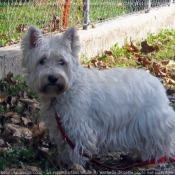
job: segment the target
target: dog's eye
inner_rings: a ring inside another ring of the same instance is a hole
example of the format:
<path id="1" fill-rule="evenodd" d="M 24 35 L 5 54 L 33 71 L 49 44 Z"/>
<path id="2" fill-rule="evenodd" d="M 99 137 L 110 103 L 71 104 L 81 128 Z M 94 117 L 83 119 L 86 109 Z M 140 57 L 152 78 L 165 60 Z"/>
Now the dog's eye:
<path id="1" fill-rule="evenodd" d="M 42 58 L 39 62 L 39 64 L 43 65 L 46 61 L 45 57 L 43 60 Z"/>
<path id="2" fill-rule="evenodd" d="M 59 63 L 60 65 L 64 65 L 65 64 L 64 60 L 60 59 L 62 60 L 59 60 Z"/>

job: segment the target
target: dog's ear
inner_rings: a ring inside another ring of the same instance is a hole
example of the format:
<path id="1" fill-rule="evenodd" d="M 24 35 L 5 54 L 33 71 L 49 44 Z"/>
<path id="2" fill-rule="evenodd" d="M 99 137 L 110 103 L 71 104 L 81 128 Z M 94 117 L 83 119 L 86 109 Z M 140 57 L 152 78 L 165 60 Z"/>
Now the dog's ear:
<path id="1" fill-rule="evenodd" d="M 67 29 L 63 35 L 63 39 L 62 42 L 63 40 L 62 44 L 68 46 L 66 47 L 70 47 L 71 51 L 73 55 L 73 56 L 77 57 L 78 55 L 79 49 L 80 51 L 79 37 L 77 33 L 77 28 L 75 27 L 71 27 Z"/>
<path id="2" fill-rule="evenodd" d="M 32 26 L 32 25 L 28 27 L 27 31 L 22 39 L 21 44 L 21 48 L 24 55 L 28 50 L 33 48 L 37 46 L 38 42 L 38 41 L 42 39 L 42 34 L 40 30 L 36 26 Z"/>

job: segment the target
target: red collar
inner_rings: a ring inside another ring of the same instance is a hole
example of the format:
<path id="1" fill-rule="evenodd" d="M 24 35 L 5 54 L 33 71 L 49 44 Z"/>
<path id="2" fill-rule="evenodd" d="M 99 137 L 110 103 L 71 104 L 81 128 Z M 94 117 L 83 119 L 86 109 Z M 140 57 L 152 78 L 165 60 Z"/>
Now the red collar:
<path id="1" fill-rule="evenodd" d="M 124 170 L 129 169 L 135 167 L 148 166 L 146 165 L 160 163 L 165 163 L 167 159 L 166 158 L 165 156 L 158 160 L 157 161 L 154 159 L 149 160 L 141 162 L 128 166 L 120 168 L 118 168 L 106 165 L 100 162 L 95 159 L 94 159 L 89 155 L 85 153 L 83 153 L 80 151 L 79 153 L 80 155 L 89 159 L 93 162 L 106 168 L 108 168 L 114 170 Z M 75 145 L 69 138 L 66 134 L 64 128 L 62 127 L 62 123 L 60 119 L 60 118 L 56 112 L 55 111 L 55 116 L 59 130 L 60 130 L 62 137 L 63 140 L 66 140 L 70 147 L 73 149 L 75 148 Z M 173 155 L 172 160 L 175 160 L 175 156 L 174 157 Z"/>

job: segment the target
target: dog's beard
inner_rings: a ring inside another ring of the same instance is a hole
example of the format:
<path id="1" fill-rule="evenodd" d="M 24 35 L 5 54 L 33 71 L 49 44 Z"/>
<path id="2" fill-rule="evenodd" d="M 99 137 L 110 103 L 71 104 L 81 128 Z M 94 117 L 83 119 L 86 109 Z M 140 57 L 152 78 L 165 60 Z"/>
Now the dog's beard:
<path id="1" fill-rule="evenodd" d="M 42 93 L 50 95 L 58 95 L 64 92 L 64 90 L 65 92 L 67 88 L 66 87 L 66 86 L 59 84 L 48 84 L 44 86 L 43 87 L 41 90 Z"/>

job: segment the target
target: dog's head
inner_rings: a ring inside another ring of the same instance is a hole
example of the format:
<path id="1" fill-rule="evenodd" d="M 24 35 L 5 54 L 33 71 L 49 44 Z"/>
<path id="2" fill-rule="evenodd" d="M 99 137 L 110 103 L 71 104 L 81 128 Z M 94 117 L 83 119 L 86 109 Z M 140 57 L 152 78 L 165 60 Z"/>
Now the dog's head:
<path id="1" fill-rule="evenodd" d="M 78 54 L 80 47 L 79 43 L 79 39 L 76 28 L 72 27 L 67 29 L 64 34 L 57 36 L 47 37 L 43 37 L 42 33 L 37 27 L 33 26 L 29 26 L 27 31 L 22 40 L 21 45 L 22 52 L 23 56 L 22 60 L 22 64 L 25 69 L 27 83 L 29 87 L 30 87 L 40 94 L 51 95 L 58 95 L 66 91 L 70 87 L 74 80 L 75 74 L 79 67 Z"/>

